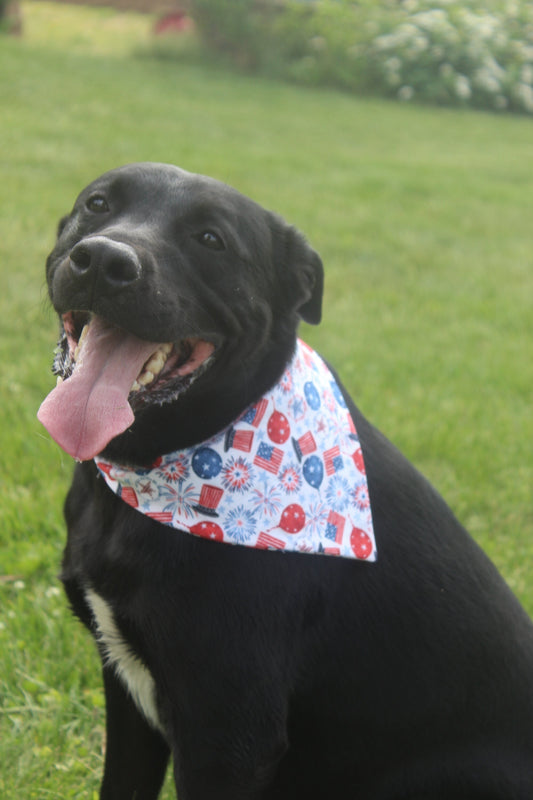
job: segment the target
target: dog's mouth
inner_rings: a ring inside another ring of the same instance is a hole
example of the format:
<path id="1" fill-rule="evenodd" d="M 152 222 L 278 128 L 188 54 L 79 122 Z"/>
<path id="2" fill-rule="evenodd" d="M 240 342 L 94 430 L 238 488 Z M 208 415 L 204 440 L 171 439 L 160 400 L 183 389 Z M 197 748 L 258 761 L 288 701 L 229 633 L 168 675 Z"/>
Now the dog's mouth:
<path id="1" fill-rule="evenodd" d="M 149 342 L 109 323 L 100 317 L 86 312 L 68 312 L 62 316 L 62 328 L 54 359 L 53 371 L 58 377 L 58 384 L 41 405 L 38 416 L 51 435 L 65 451 L 79 460 L 88 460 L 102 451 L 111 440 L 131 426 L 135 412 L 150 404 L 161 404 L 174 401 L 208 368 L 214 359 L 215 346 L 210 342 L 195 336 L 184 338 L 176 342 Z"/>
<path id="2" fill-rule="evenodd" d="M 136 406 L 152 402 L 159 403 L 172 402 L 180 394 L 185 391 L 205 368 L 209 366 L 214 349 L 214 345 L 197 337 L 188 337 L 177 342 L 153 343 L 153 350 L 130 386 L 129 401 Z M 58 378 L 58 383 L 69 379 L 78 364 L 86 338 L 92 327 L 98 326 L 100 337 L 102 328 L 114 328 L 88 312 L 69 312 L 62 316 L 62 330 L 56 349 L 52 371 Z M 120 331 L 122 338 L 132 336 L 115 327 L 115 335 Z M 149 349 L 151 343 L 145 343 Z"/>

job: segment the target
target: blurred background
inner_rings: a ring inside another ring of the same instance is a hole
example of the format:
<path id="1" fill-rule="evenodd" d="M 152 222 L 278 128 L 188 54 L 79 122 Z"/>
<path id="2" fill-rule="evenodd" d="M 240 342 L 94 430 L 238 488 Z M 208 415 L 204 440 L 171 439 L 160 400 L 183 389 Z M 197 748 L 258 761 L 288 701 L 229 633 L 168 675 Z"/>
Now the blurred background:
<path id="1" fill-rule="evenodd" d="M 45 298 L 44 263 L 54 241 L 56 224 L 88 182 L 108 169 L 136 160 L 168 161 L 227 182 L 300 228 L 322 257 L 327 271 L 323 322 L 318 328 L 302 327 L 302 336 L 334 364 L 363 412 L 427 475 L 500 569 L 529 612 L 533 612 L 532 306 L 533 290 L 533 6 L 525 0 L 358 0 L 109 0 L 107 4 L 0 0 L 0 765 L 0 794 L 5 798 L 97 798 L 102 764 L 104 717 L 98 659 L 92 642 L 68 611 L 57 577 L 65 535 L 61 510 L 73 465 L 35 420 L 36 409 L 54 383 L 50 368 L 58 326 Z"/>

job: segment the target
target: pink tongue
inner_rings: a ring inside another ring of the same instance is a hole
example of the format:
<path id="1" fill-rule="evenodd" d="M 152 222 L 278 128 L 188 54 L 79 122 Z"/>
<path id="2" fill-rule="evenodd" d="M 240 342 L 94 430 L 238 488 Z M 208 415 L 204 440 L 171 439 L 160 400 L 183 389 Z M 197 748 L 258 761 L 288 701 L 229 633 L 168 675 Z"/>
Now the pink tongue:
<path id="1" fill-rule="evenodd" d="M 133 383 L 141 371 L 143 366 L 161 344 L 141 340 L 135 336 L 108 324 L 99 317 L 93 317 L 85 334 L 72 376 L 60 384 L 47 396 L 41 405 L 37 415 L 54 440 L 69 454 L 80 461 L 88 460 L 99 454 L 113 438 L 127 429 L 135 419 L 127 398 Z"/>

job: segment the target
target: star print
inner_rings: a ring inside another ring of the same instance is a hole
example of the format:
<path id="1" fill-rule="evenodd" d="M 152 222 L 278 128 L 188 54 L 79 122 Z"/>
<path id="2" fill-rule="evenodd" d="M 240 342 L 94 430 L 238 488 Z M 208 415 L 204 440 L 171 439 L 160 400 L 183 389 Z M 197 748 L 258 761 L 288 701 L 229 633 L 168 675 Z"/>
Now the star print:
<path id="1" fill-rule="evenodd" d="M 327 428 L 326 424 L 323 418 L 320 418 L 318 421 L 316 431 L 318 433 L 323 433 Z"/>

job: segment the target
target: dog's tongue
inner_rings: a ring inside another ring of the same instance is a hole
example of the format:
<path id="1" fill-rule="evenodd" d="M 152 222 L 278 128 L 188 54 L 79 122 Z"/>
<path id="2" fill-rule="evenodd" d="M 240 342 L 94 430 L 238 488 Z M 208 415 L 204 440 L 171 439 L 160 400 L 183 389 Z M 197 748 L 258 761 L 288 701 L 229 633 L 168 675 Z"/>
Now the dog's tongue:
<path id="1" fill-rule="evenodd" d="M 68 454 L 81 461 L 88 460 L 99 454 L 113 438 L 127 429 L 134 422 L 134 415 L 128 401 L 128 395 L 133 383 L 141 371 L 143 366 L 160 344 L 141 340 L 125 331 L 110 325 L 95 315 L 87 328 L 77 356 L 74 371 L 68 379 L 58 385 L 44 400 L 37 415 L 52 437 Z"/>

